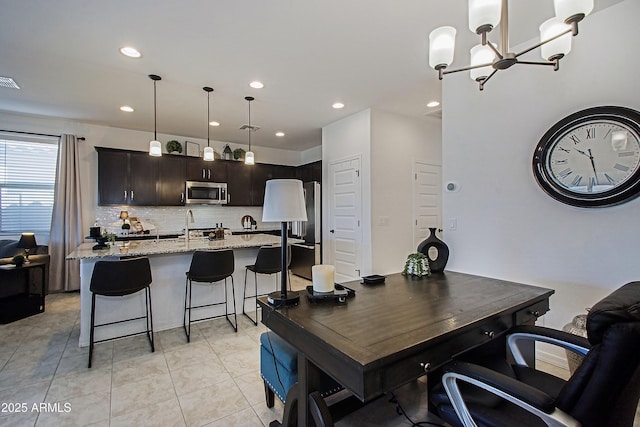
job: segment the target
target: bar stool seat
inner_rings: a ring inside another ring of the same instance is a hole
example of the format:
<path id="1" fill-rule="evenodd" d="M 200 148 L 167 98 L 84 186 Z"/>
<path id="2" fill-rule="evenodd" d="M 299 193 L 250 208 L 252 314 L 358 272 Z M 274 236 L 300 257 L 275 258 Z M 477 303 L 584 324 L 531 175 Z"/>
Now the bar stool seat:
<path id="1" fill-rule="evenodd" d="M 237 331 L 237 323 L 235 297 L 235 291 L 233 281 L 233 275 L 235 267 L 234 253 L 233 250 L 221 250 L 217 251 L 197 251 L 193 253 L 189 271 L 186 272 L 185 299 L 183 322 L 184 329 L 187 337 L 187 342 L 190 342 L 190 327 L 192 323 L 217 318 L 224 316 L 231 325 L 236 333 Z M 224 300 L 195 306 L 192 303 L 192 288 L 193 282 L 204 285 L 211 285 L 224 279 Z M 203 317 L 193 320 L 191 316 L 191 310 L 217 306 L 225 305 L 225 313 L 206 317 Z M 227 279 L 231 277 L 233 309 L 232 313 L 228 313 L 228 302 Z M 233 314 L 234 321 L 231 320 L 230 314 Z"/>
<path id="2" fill-rule="evenodd" d="M 258 294 L 257 278 L 257 274 L 276 275 L 281 272 L 281 246 L 262 246 L 259 250 L 254 264 L 246 266 L 245 271 L 243 298 L 243 314 L 249 318 L 257 326 L 257 311 L 259 307 L 256 299 L 261 296 L 267 295 L 270 291 L 263 294 Z M 247 296 L 247 279 L 248 271 L 254 272 L 254 294 Z M 245 303 L 247 299 L 255 299 L 255 317 L 253 318 L 245 311 Z M 287 270 L 291 261 L 291 248 L 287 245 Z M 278 282 L 276 279 L 275 290 L 279 289 Z M 291 288 L 290 274 L 289 276 L 289 288 Z"/>
<path id="3" fill-rule="evenodd" d="M 88 368 L 91 368 L 94 343 L 146 333 L 150 343 L 151 351 L 155 351 L 153 332 L 152 310 L 150 286 L 152 278 L 148 257 L 141 257 L 111 261 L 97 261 L 94 266 L 90 284 L 90 290 L 92 294 L 90 336 L 90 343 Z M 145 315 L 101 324 L 95 324 L 96 296 L 107 297 L 122 297 L 136 293 L 145 290 Z M 146 319 L 146 329 L 140 332 L 98 341 L 94 340 L 94 328 L 135 320 Z"/>

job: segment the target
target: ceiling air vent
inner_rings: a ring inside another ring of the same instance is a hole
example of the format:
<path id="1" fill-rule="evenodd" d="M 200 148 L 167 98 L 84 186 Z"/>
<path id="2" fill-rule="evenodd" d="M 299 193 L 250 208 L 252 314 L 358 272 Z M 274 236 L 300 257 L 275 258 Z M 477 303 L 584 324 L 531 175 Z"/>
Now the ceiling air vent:
<path id="1" fill-rule="evenodd" d="M 0 76 L 0 87 L 12 88 L 16 89 L 20 89 L 20 88 L 17 84 L 12 78 Z"/>
<path id="2" fill-rule="evenodd" d="M 249 129 L 254 132 L 260 129 L 260 126 L 259 126 L 244 124 L 238 129 L 242 130 L 246 130 Z"/>

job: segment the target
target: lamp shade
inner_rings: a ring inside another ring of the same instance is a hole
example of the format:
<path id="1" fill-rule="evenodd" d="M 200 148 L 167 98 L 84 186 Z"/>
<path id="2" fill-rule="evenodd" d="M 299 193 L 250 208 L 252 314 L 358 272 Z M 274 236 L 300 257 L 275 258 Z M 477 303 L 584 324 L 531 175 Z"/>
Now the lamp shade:
<path id="1" fill-rule="evenodd" d="M 203 160 L 208 161 L 214 161 L 214 151 L 212 147 L 205 147 L 204 149 Z"/>
<path id="2" fill-rule="evenodd" d="M 253 152 L 251 151 L 247 151 L 245 154 L 245 164 L 250 165 L 254 165 L 255 163 L 255 157 Z"/>
<path id="3" fill-rule="evenodd" d="M 262 221 L 269 222 L 307 221 L 307 216 L 302 181 L 293 179 L 273 179 L 266 182 Z"/>
<path id="4" fill-rule="evenodd" d="M 541 55 L 543 59 L 548 60 L 563 56 L 569 53 L 571 49 L 572 37 L 571 31 L 568 33 L 552 41 L 541 46 Z M 539 28 L 540 32 L 540 42 L 544 41 L 556 36 L 570 29 L 569 25 L 564 23 L 561 19 L 554 17 L 542 23 Z"/>
<path id="5" fill-rule="evenodd" d="M 476 34 L 480 28 L 490 26 L 491 29 L 496 27 L 499 23 L 501 18 L 501 0 L 469 0 L 468 4 L 469 8 L 469 29 Z"/>
<path id="6" fill-rule="evenodd" d="M 453 62 L 456 31 L 455 27 L 447 26 L 443 26 L 432 31 L 429 36 L 429 66 L 435 69 L 444 66 L 448 66 Z"/>
<path id="7" fill-rule="evenodd" d="M 28 249 L 32 249 L 37 247 L 37 245 L 34 233 L 22 233 L 22 234 L 17 246 L 19 248 Z"/>
<path id="8" fill-rule="evenodd" d="M 149 155 L 157 157 L 159 157 L 162 155 L 162 151 L 161 144 L 159 141 L 155 140 L 151 141 L 150 140 L 149 151 Z"/>
<path id="9" fill-rule="evenodd" d="M 495 60 L 495 52 L 487 45 L 478 44 L 470 50 L 470 54 L 471 58 L 470 62 L 471 66 L 482 65 L 480 64 L 491 63 Z M 470 71 L 470 76 L 472 80 L 477 81 L 485 79 L 493 72 L 493 67 L 489 65 L 489 66 L 472 69 Z"/>
<path id="10" fill-rule="evenodd" d="M 563 21 L 578 15 L 582 18 L 587 15 L 593 10 L 594 4 L 594 0 L 554 0 L 554 6 L 556 17 Z"/>

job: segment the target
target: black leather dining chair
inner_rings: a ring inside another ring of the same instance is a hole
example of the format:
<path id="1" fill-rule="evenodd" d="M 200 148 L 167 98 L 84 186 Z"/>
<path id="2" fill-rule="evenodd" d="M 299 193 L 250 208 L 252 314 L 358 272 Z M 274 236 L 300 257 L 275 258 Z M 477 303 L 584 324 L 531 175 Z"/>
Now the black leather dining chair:
<path id="1" fill-rule="evenodd" d="M 97 261 L 94 266 L 90 284 L 90 290 L 92 294 L 90 333 L 90 342 L 88 368 L 91 368 L 94 344 L 100 342 L 118 338 L 146 333 L 151 346 L 151 352 L 155 351 L 154 341 L 151 297 L 150 286 L 153 281 L 148 257 L 141 257 L 110 261 Z M 96 296 L 107 297 L 122 297 L 142 291 L 143 289 L 145 293 L 145 315 L 95 325 L 96 301 Z M 125 322 L 132 321 L 146 319 L 146 329 L 140 332 L 98 341 L 94 339 L 95 328 Z"/>
<path id="2" fill-rule="evenodd" d="M 184 328 L 187 338 L 187 342 L 190 342 L 191 328 L 191 324 L 196 322 L 218 318 L 224 316 L 231 325 L 236 333 L 237 331 L 237 322 L 235 298 L 235 289 L 233 279 L 233 275 L 235 267 L 234 251 L 230 250 L 208 251 L 197 251 L 193 254 L 189 270 L 186 274 L 185 293 L 185 299 L 183 323 Z M 192 306 L 192 286 L 194 282 L 206 285 L 211 285 L 224 280 L 224 299 L 225 300 Z M 194 309 L 201 309 L 207 307 L 215 307 L 216 306 L 225 305 L 225 313 L 200 318 L 193 320 L 190 313 Z M 231 278 L 233 312 L 229 313 L 228 308 L 229 302 L 227 286 L 227 278 Z M 233 315 L 234 321 L 231 320 L 230 314 Z"/>
<path id="3" fill-rule="evenodd" d="M 606 427 L 632 427 L 640 394 L 640 282 L 631 282 L 618 289 L 592 307 L 587 317 L 587 339 L 561 331 L 535 326 L 518 327 L 509 331 L 506 339 L 516 364 L 508 364 L 505 357 L 494 350 L 484 352 L 482 348 L 475 350 L 472 355 L 445 366 L 441 384 L 435 387 L 430 395 L 430 401 L 436 407 L 438 415 L 453 426 L 527 426 L 532 425 Z M 582 363 L 567 381 L 527 366 L 517 344 L 532 340 L 554 344 L 584 356 Z"/>
<path id="4" fill-rule="evenodd" d="M 257 311 L 259 307 L 257 301 L 257 297 L 268 294 L 258 294 L 258 285 L 257 274 L 276 275 L 281 272 L 281 246 L 262 246 L 258 251 L 255 263 L 251 265 L 247 265 L 245 269 L 245 275 L 243 295 L 243 314 L 249 318 L 257 326 Z M 254 294 L 247 296 L 247 279 L 248 271 L 254 272 Z M 255 299 L 255 317 L 253 318 L 245 311 L 246 299 Z M 287 245 L 287 273 L 291 262 L 291 247 Z M 279 282 L 276 280 L 275 290 L 279 289 Z M 289 287 L 291 290 L 291 282 L 289 273 L 288 272 L 289 282 Z"/>

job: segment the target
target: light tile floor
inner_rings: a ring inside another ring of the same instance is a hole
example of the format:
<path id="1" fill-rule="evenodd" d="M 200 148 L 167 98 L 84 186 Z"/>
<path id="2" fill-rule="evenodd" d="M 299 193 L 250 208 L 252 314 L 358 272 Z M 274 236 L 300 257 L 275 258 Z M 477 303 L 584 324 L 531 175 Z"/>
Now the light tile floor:
<path id="1" fill-rule="evenodd" d="M 47 301 L 46 312 L 0 327 L 0 426 L 221 426 L 262 427 L 282 417 L 283 405 L 277 400 L 274 409 L 268 409 L 265 404 L 262 381 L 259 375 L 259 336 L 266 329 L 261 325 L 255 327 L 245 316 L 239 316 L 238 334 L 234 333 L 224 318 L 192 325 L 192 343 L 187 343 L 182 327 L 156 333 L 156 353 L 151 353 L 144 335 L 99 344 L 95 346 L 93 368 L 86 369 L 88 348 L 78 348 L 79 326 L 79 293 L 49 294 Z M 388 396 L 379 399 L 337 422 L 338 426 L 402 426 L 412 424 L 396 411 L 396 406 Z M 425 380 L 417 380 L 397 390 L 395 395 L 407 414 L 415 422 L 426 421 L 439 422 L 427 412 Z M 546 364 L 538 365 L 561 377 L 568 377 L 568 371 Z M 307 282 L 293 275 L 294 289 L 303 289 Z"/>

